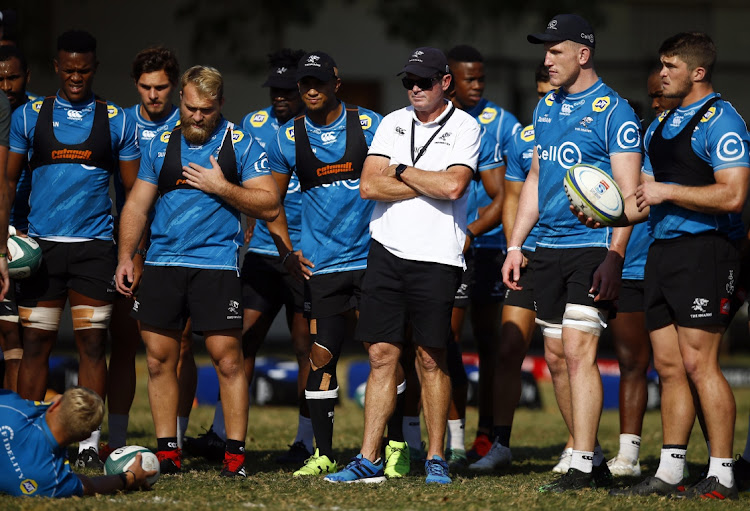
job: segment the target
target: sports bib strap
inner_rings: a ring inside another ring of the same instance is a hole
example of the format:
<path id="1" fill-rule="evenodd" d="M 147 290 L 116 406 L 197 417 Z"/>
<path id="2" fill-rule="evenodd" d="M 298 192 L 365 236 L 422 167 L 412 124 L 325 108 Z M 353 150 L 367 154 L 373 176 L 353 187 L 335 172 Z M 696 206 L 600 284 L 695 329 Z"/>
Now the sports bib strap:
<path id="1" fill-rule="evenodd" d="M 94 119 L 89 137 L 83 142 L 78 144 L 64 144 L 59 141 L 54 134 L 53 119 L 55 96 L 50 96 L 44 100 L 37 119 L 33 143 L 33 154 L 28 166 L 32 171 L 41 166 L 56 164 L 78 164 L 95 167 L 111 172 L 115 170 L 115 163 L 112 151 L 108 110 L 106 102 L 98 99 L 95 102 Z"/>
<path id="2" fill-rule="evenodd" d="M 305 115 L 295 118 L 294 125 L 296 161 L 296 172 L 299 178 L 301 189 L 304 192 L 312 188 L 340 181 L 359 179 L 368 149 L 365 137 L 359 119 L 359 107 L 346 108 L 346 147 L 344 155 L 337 161 L 333 163 L 325 163 L 320 161 L 313 152 L 310 144 L 305 125 Z"/>
<path id="3" fill-rule="evenodd" d="M 183 175 L 181 153 L 181 129 L 178 125 L 171 132 L 167 146 L 161 170 L 159 174 L 158 187 L 159 194 L 163 195 L 177 189 L 195 189 L 186 180 Z M 228 123 L 219 151 L 217 162 L 228 182 L 236 185 L 240 184 L 237 168 L 236 158 L 233 148 L 232 131 L 233 123 Z"/>

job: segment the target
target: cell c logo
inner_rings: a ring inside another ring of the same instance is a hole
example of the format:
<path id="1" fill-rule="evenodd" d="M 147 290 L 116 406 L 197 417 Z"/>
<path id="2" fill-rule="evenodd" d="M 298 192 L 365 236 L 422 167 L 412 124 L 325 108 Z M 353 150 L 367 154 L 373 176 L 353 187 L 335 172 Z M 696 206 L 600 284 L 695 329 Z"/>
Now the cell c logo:
<path id="1" fill-rule="evenodd" d="M 739 135 L 734 132 L 729 132 L 722 136 L 717 145 L 717 157 L 721 160 L 726 162 L 737 161 L 745 156 L 745 144 Z"/>
<path id="2" fill-rule="evenodd" d="M 619 128 L 617 136 L 617 142 L 620 147 L 624 149 L 634 148 L 640 146 L 640 133 L 638 125 L 633 121 L 626 122 Z"/>
<path id="3" fill-rule="evenodd" d="M 287 193 L 295 193 L 300 192 L 301 188 L 299 181 L 290 179 L 290 181 L 288 185 Z"/>
<path id="4" fill-rule="evenodd" d="M 359 188 L 360 180 L 358 179 L 354 179 L 350 180 L 346 180 L 340 182 L 345 187 L 350 190 L 358 190 Z"/>
<path id="5" fill-rule="evenodd" d="M 566 142 L 560 145 L 558 156 L 558 161 L 563 168 L 568 169 L 574 165 L 581 163 L 582 159 L 581 152 L 577 145 L 571 142 Z"/>

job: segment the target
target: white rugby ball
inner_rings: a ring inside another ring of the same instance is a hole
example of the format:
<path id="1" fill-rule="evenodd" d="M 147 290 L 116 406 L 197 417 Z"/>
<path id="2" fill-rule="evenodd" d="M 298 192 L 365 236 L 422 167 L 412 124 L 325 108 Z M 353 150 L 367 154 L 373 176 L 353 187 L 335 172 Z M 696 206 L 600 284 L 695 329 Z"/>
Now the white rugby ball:
<path id="1" fill-rule="evenodd" d="M 610 225 L 616 222 L 622 215 L 624 211 L 624 200 L 617 184 L 606 172 L 592 165 L 578 164 L 569 168 L 563 181 L 564 189 L 571 204 L 586 215 L 605 225 Z"/>
<path id="2" fill-rule="evenodd" d="M 41 265 L 42 261 L 42 250 L 36 241 L 32 238 L 12 235 L 7 239 L 7 247 L 10 258 L 8 265 L 10 278 L 21 279 L 27 278 L 37 271 Z"/>
<path id="3" fill-rule="evenodd" d="M 104 465 L 104 472 L 106 475 L 119 474 L 128 470 L 135 461 L 136 456 L 139 452 L 142 456 L 141 465 L 145 471 L 156 470 L 156 474 L 147 478 L 148 483 L 152 485 L 157 481 L 160 475 L 160 464 L 155 454 L 145 447 L 137 446 L 126 446 L 114 450 L 107 459 Z"/>

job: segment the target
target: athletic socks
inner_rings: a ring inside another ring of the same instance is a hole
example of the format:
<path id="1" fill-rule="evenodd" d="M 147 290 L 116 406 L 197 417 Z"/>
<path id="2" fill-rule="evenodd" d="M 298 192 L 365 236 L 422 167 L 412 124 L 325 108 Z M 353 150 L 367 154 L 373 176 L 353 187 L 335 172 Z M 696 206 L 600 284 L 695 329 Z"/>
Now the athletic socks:
<path id="1" fill-rule="evenodd" d="M 591 473 L 593 469 L 593 463 L 594 453 L 587 451 L 581 451 L 573 450 L 570 468 L 578 470 L 585 473 Z"/>
<path id="2" fill-rule="evenodd" d="M 682 481 L 684 474 L 684 470 L 686 462 L 686 455 L 687 445 L 664 445 L 661 450 L 660 462 L 657 470 L 655 476 L 665 482 L 671 484 L 677 484 Z"/>
<path id="3" fill-rule="evenodd" d="M 742 455 L 742 459 L 743 457 L 746 461 L 750 461 L 750 426 L 748 430 L 748 435 L 746 441 L 745 449 L 743 454 Z M 750 421 L 750 415 L 749 417 L 749 423 Z"/>
<path id="4" fill-rule="evenodd" d="M 91 448 L 98 452 L 99 448 L 99 444 L 101 432 L 101 426 L 94 430 L 88 438 L 84 440 L 79 443 L 79 453 L 86 449 Z"/>
<path id="5" fill-rule="evenodd" d="M 182 449 L 184 440 L 185 434 L 187 430 L 189 421 L 189 417 L 183 417 L 177 416 L 177 443 L 179 448 Z"/>
<path id="6" fill-rule="evenodd" d="M 245 442 L 237 440 L 227 439 L 226 442 L 226 452 L 232 454 L 240 454 L 245 455 Z"/>
<path id="7" fill-rule="evenodd" d="M 628 459 L 634 462 L 638 460 L 641 442 L 641 438 L 639 435 L 627 434 L 620 434 L 619 439 L 620 446 L 619 449 L 619 454 Z"/>
<path id="8" fill-rule="evenodd" d="M 177 442 L 177 437 L 162 437 L 157 439 L 157 451 L 174 451 L 178 449 Z"/>
<path id="9" fill-rule="evenodd" d="M 493 416 L 480 416 L 478 420 L 478 433 L 485 432 L 489 435 L 493 430 Z"/>
<path id="10" fill-rule="evenodd" d="M 421 449 L 421 438 L 420 415 L 416 416 L 404 416 L 402 426 L 403 435 L 406 442 L 412 449 Z"/>
<path id="11" fill-rule="evenodd" d="M 312 422 L 310 418 L 299 415 L 298 420 L 297 436 L 295 438 L 294 443 L 301 442 L 305 445 L 306 449 L 311 453 L 313 452 L 313 440 L 314 436 L 313 433 Z"/>
<path id="12" fill-rule="evenodd" d="M 227 439 L 226 435 L 225 422 L 223 408 L 221 401 L 218 401 L 215 408 L 215 413 L 213 422 L 211 428 L 215 434 L 225 441 Z"/>
<path id="13" fill-rule="evenodd" d="M 447 444 L 448 448 L 454 451 L 457 450 L 465 450 L 465 419 L 457 419 L 453 420 L 448 420 L 447 425 L 448 439 Z"/>
<path id="14" fill-rule="evenodd" d="M 594 450 L 593 453 L 593 466 L 599 467 L 605 460 L 604 454 L 602 449 L 600 445 L 596 445 Z"/>
<path id="15" fill-rule="evenodd" d="M 405 398 L 406 382 L 405 380 L 397 386 L 397 397 L 394 411 L 387 423 L 387 435 L 388 439 L 398 442 L 404 442 L 403 423 L 403 412 L 405 404 Z"/>
<path id="16" fill-rule="evenodd" d="M 497 441 L 501 445 L 509 448 L 512 426 L 494 426 L 492 430 L 492 438 Z"/>
<path id="17" fill-rule="evenodd" d="M 115 449 L 126 445 L 126 438 L 129 419 L 129 415 L 125 414 L 112 414 L 110 413 L 108 417 L 109 431 L 109 437 L 108 444 L 110 448 Z"/>
<path id="18" fill-rule="evenodd" d="M 716 476 L 721 484 L 729 488 L 733 486 L 735 482 L 733 469 L 734 461 L 732 458 L 721 458 L 709 457 L 709 463 L 708 476 Z"/>
<path id="19" fill-rule="evenodd" d="M 321 456 L 326 455 L 333 461 L 332 439 L 333 434 L 335 398 L 327 398 L 319 399 L 307 397 L 307 398 L 316 445 Z M 306 391 L 306 395 L 317 394 L 325 394 L 329 392 L 316 392 Z"/>

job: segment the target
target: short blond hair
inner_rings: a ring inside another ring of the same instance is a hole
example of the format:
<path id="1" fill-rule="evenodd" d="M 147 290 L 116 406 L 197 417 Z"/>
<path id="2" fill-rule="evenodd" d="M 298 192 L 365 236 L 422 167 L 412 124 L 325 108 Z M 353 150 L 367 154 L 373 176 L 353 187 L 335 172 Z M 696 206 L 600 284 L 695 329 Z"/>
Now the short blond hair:
<path id="1" fill-rule="evenodd" d="M 196 65 L 187 70 L 182 76 L 181 81 L 181 88 L 184 89 L 186 85 L 191 84 L 195 86 L 199 93 L 203 96 L 207 96 L 213 99 L 221 101 L 223 97 L 223 78 L 220 72 L 213 67 L 207 66 Z"/>
<path id="2" fill-rule="evenodd" d="M 104 416 L 104 403 L 101 397 L 90 389 L 78 386 L 79 387 L 73 387 L 65 391 L 60 401 L 60 410 L 59 414 L 61 427 L 73 438 L 86 438 L 95 430 L 100 426 Z"/>

